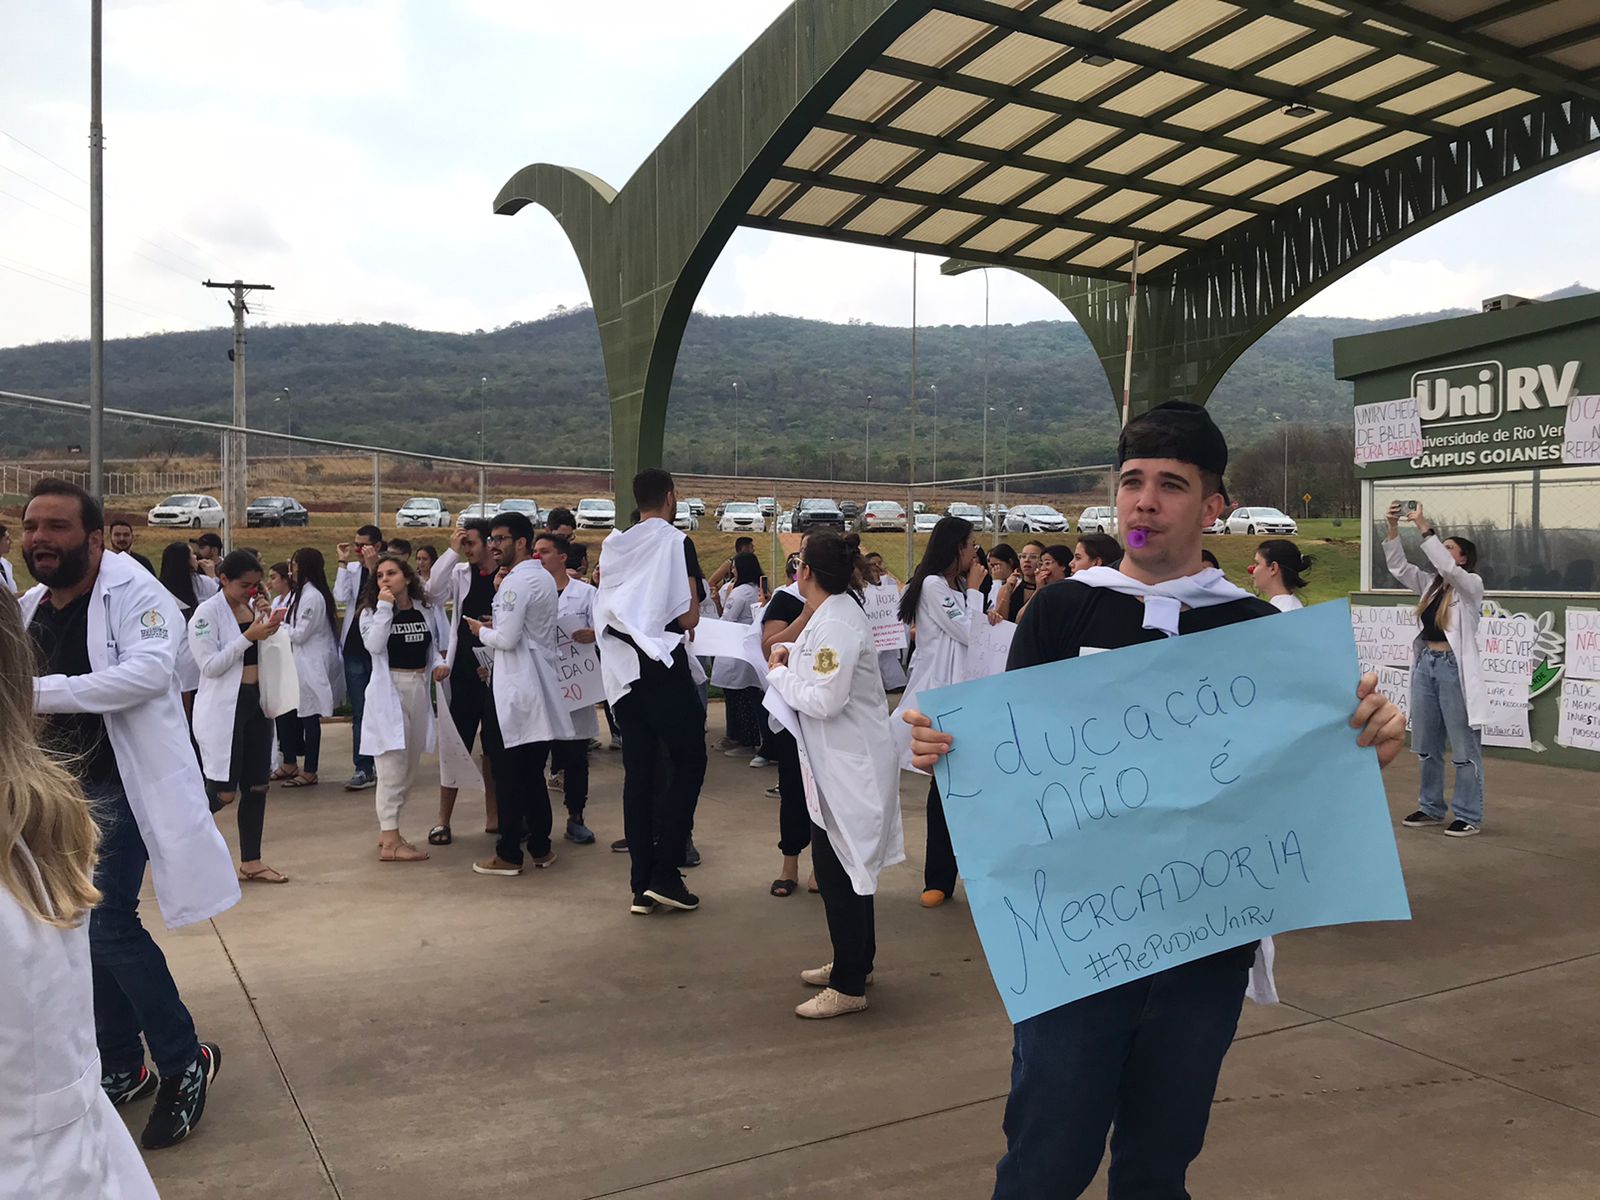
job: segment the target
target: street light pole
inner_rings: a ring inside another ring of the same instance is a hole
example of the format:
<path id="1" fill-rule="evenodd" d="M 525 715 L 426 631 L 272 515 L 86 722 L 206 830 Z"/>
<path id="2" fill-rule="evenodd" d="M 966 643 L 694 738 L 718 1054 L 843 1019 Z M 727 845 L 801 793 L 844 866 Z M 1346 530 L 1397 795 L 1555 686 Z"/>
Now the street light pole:
<path id="1" fill-rule="evenodd" d="M 933 480 L 936 484 L 939 478 L 938 425 L 937 384 L 930 384 L 933 413 L 933 445 L 932 449 L 933 469 Z"/>
<path id="2" fill-rule="evenodd" d="M 987 481 L 987 438 L 989 406 L 990 324 L 990 283 L 988 270 L 984 269 L 983 274 L 985 289 L 985 312 L 983 354 L 982 399 L 983 419 L 982 462 L 982 474 Z"/>
<path id="3" fill-rule="evenodd" d="M 734 400 L 734 419 L 733 423 L 734 443 L 734 476 L 737 480 L 739 474 L 739 446 L 738 442 L 739 428 L 739 383 L 735 380 L 732 385 Z"/>
<path id="4" fill-rule="evenodd" d="M 480 377 L 480 463 L 486 459 L 486 401 L 487 375 Z"/>
<path id="5" fill-rule="evenodd" d="M 870 408 L 872 401 L 872 396 L 870 392 L 866 396 L 865 412 L 866 416 L 865 423 L 865 440 L 863 466 L 863 473 L 864 483 L 870 483 Z"/>
<path id="6" fill-rule="evenodd" d="M 293 439 L 293 412 L 291 391 L 287 386 L 280 389 L 280 398 L 287 404 L 287 433 L 289 438 Z M 292 462 L 294 442 L 289 440 L 287 456 Z"/>
<path id="7" fill-rule="evenodd" d="M 1283 512 L 1287 515 L 1289 506 L 1289 426 L 1286 422 L 1284 430 L 1283 490 Z"/>

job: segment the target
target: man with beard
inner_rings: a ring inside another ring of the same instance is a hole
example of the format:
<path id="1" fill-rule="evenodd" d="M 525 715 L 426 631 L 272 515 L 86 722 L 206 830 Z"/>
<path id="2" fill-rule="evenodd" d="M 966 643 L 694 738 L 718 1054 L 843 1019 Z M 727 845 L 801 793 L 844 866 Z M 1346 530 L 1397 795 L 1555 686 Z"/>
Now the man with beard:
<path id="1" fill-rule="evenodd" d="M 137 562 L 148 572 L 155 573 L 151 563 L 146 557 L 133 550 L 134 540 L 134 532 L 130 521 L 124 518 L 115 518 L 110 521 L 108 528 L 109 540 L 107 548 L 114 553 L 127 555 Z"/>
<path id="2" fill-rule="evenodd" d="M 20 602 L 39 659 L 35 708 L 44 718 L 41 739 L 75 773 L 101 831 L 93 882 L 103 897 L 89 924 L 97 1041 L 104 1089 L 117 1106 L 158 1093 L 141 1140 L 147 1150 L 174 1145 L 192 1133 L 203 1114 L 210 1084 L 221 1064 L 218 1046 L 200 1042 L 160 950 L 140 921 L 138 907 L 147 861 L 152 864 L 157 900 L 170 929 L 205 921 L 237 903 L 240 893 L 228 850 L 212 821 L 176 683 L 175 639 L 185 636 L 176 601 L 159 581 L 123 555 L 105 554 L 103 513 L 97 501 L 76 484 L 46 478 L 33 487 L 23 520 L 23 554 L 28 570 L 39 583 Z M 146 1045 L 160 1080 L 144 1065 Z"/>

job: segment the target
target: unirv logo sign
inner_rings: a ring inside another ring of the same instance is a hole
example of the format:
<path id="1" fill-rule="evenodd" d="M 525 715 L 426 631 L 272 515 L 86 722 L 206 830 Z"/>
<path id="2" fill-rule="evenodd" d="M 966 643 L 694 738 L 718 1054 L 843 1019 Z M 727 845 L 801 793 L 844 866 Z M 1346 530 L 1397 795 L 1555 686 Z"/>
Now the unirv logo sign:
<path id="1" fill-rule="evenodd" d="M 1418 372 L 1412 376 L 1412 393 L 1418 400 L 1421 422 L 1435 426 L 1493 421 L 1508 413 L 1564 407 L 1575 390 L 1580 361 L 1507 368 L 1499 360 L 1486 360 Z"/>

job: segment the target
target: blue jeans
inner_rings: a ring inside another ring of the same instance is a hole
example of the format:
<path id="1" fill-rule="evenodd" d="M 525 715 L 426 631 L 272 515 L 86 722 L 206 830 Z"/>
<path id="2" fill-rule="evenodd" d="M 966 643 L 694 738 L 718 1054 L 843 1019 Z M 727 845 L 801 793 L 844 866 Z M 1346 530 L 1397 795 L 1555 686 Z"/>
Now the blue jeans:
<path id="1" fill-rule="evenodd" d="M 1003 1123 L 1008 1148 L 997 1167 L 994 1200 L 1072 1200 L 1090 1187 L 1104 1155 L 1107 1130 L 1113 1127 L 1107 1194 L 1110 1200 L 1187 1200 L 1186 1170 L 1202 1147 L 1221 1065 L 1235 1033 L 1249 968 L 1199 960 L 1092 995 L 1015 1025 L 1012 1082 Z"/>
<path id="2" fill-rule="evenodd" d="M 1442 819 L 1446 814 L 1444 795 L 1444 757 L 1447 738 L 1456 770 L 1451 806 L 1456 818 L 1481 827 L 1483 816 L 1483 776 L 1481 735 L 1469 722 L 1457 659 L 1453 653 L 1422 648 L 1412 671 L 1412 747 L 1419 759 L 1421 780 L 1418 807 L 1430 816 Z"/>
<path id="3" fill-rule="evenodd" d="M 178 1076 L 194 1062 L 200 1051 L 192 1018 L 182 1001 L 163 954 L 141 922 L 138 911 L 148 853 L 121 785 L 91 786 L 84 789 L 102 837 L 93 881 L 104 897 L 90 915 L 89 932 L 97 1042 L 104 1073 L 135 1071 L 144 1061 L 141 1032 L 160 1077 Z"/>
<path id="4" fill-rule="evenodd" d="M 375 763 L 373 757 L 359 753 L 364 708 L 365 692 L 372 673 L 371 659 L 366 653 L 356 654 L 346 654 L 342 660 L 347 693 L 352 712 L 352 761 L 355 770 L 370 777 L 375 775 Z"/>

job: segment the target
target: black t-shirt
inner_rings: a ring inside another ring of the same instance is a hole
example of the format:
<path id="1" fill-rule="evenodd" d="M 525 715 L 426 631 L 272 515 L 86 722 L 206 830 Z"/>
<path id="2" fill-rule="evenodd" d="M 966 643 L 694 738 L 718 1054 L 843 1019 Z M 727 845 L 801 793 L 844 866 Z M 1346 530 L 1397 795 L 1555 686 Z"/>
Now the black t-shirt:
<path id="1" fill-rule="evenodd" d="M 494 579 L 496 572 L 493 568 L 485 574 L 475 568 L 470 568 L 470 582 L 468 591 L 459 604 L 457 640 L 454 662 L 454 672 L 475 677 L 479 665 L 474 651 L 482 645 L 481 640 L 473 634 L 466 622 L 468 618 L 482 622 L 491 619 L 495 594 Z"/>
<path id="2" fill-rule="evenodd" d="M 1162 632 L 1143 628 L 1144 606 L 1140 598 L 1067 580 L 1040 589 L 1020 618 L 1008 658 L 1008 671 L 1078 657 L 1083 647 L 1108 650 L 1164 639 Z M 1179 613 L 1179 636 L 1277 614 L 1277 608 L 1253 596 Z M 1206 958 L 1221 965 L 1249 967 L 1254 963 L 1257 941 Z"/>
<path id="3" fill-rule="evenodd" d="M 394 610 L 387 647 L 390 669 L 419 670 L 429 666 L 430 656 L 431 632 L 423 614 L 415 608 Z"/>
<path id="4" fill-rule="evenodd" d="M 66 765 L 80 782 L 96 784 L 120 783 L 120 773 L 102 716 L 90 713 L 44 714 L 39 740 L 49 750 L 64 757 Z M 92 672 L 87 646 L 87 613 L 94 593 L 91 589 L 60 610 L 52 607 L 48 595 L 42 599 L 28 628 L 34 642 L 39 674 L 83 675 Z"/>
<path id="5" fill-rule="evenodd" d="M 696 546 L 691 539 L 685 538 L 684 543 L 686 573 L 695 581 L 694 601 L 697 605 L 706 598 L 707 592 L 703 572 L 699 563 Z M 686 632 L 676 618 L 665 626 L 666 632 L 677 633 Z"/>
<path id="6" fill-rule="evenodd" d="M 804 602 L 796 595 L 781 590 L 774 594 L 763 615 L 763 623 L 778 621 L 786 626 L 798 618 L 804 610 Z"/>
<path id="7" fill-rule="evenodd" d="M 343 651 L 345 656 L 367 657 L 367 652 L 360 633 L 360 623 L 359 618 L 351 621 L 349 630 L 344 641 Z M 361 571 L 353 605 L 359 605 L 367 587 L 371 573 L 363 566 Z"/>
<path id="8" fill-rule="evenodd" d="M 141 554 L 135 551 L 129 551 L 128 555 L 142 566 L 145 570 L 153 575 L 156 574 L 150 560 Z"/>

